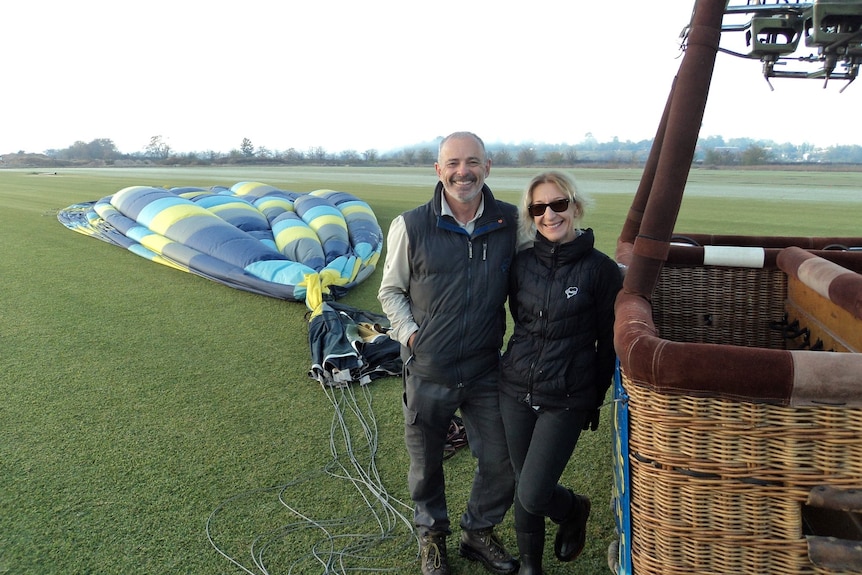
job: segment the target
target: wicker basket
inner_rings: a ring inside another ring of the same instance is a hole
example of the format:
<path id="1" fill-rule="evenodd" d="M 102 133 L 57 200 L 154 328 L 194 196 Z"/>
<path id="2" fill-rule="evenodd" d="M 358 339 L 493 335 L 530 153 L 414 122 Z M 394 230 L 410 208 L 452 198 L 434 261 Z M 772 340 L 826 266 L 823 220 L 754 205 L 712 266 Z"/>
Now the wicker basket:
<path id="1" fill-rule="evenodd" d="M 761 25 L 765 14 L 787 18 L 786 6 L 768 7 L 761 1 L 731 7 L 724 0 L 697 0 L 684 33 L 684 53 L 635 194 L 617 242 L 616 259 L 627 272 L 615 305 L 614 339 L 619 361 L 614 408 L 614 501 L 619 539 L 609 550 L 609 566 L 618 575 L 758 575 L 862 573 L 862 310 L 862 238 L 735 236 L 676 233 L 676 224 L 697 144 L 722 33 L 754 30 L 723 22 L 725 14 L 756 14 Z M 822 25 L 857 27 L 861 0 L 814 3 Z M 840 50 L 832 38 L 823 49 Z M 858 33 L 845 39 L 858 44 Z"/>
<path id="2" fill-rule="evenodd" d="M 774 327 L 775 322 L 780 322 L 785 314 L 784 303 L 787 292 L 787 276 L 779 269 L 691 266 L 670 264 L 664 267 L 652 303 L 654 320 L 659 333 L 665 339 L 683 342 L 725 344 L 784 349 L 785 341 L 781 330 Z"/>
<path id="3" fill-rule="evenodd" d="M 626 469 L 614 471 L 621 561 L 611 567 L 616 573 L 640 575 L 830 574 L 862 572 L 856 538 L 862 537 L 862 505 L 857 494 L 862 494 L 862 408 L 858 406 L 811 406 L 780 398 L 771 390 L 764 393 L 755 368 L 749 373 L 733 363 L 748 350 L 770 349 L 785 356 L 798 347 L 787 330 L 788 282 L 793 276 L 773 266 L 759 269 L 670 264 L 663 268 L 651 305 L 654 328 L 662 343 L 673 341 L 697 362 L 720 367 L 727 353 L 726 371 L 704 375 L 719 381 L 707 390 L 695 382 L 686 394 L 665 387 L 660 375 L 638 367 L 635 377 L 624 368 L 627 363 L 637 364 L 639 348 L 623 359 L 616 394 L 616 459 Z M 851 502 L 825 511 L 812 501 L 812 494 L 824 490 L 850 496 Z M 802 352 L 805 356 L 828 360 L 861 359 L 858 353 Z M 731 394 L 722 389 L 721 377 L 736 378 Z M 857 372 L 855 395 L 862 397 L 862 372 Z M 748 386 L 759 391 L 746 399 L 740 391 Z M 837 544 L 840 550 L 823 554 L 822 547 Z M 851 329 L 862 329 L 862 321 Z"/>
<path id="4" fill-rule="evenodd" d="M 812 565 L 803 528 L 803 509 L 812 489 L 821 485 L 862 487 L 862 411 L 839 408 L 796 408 L 705 398 L 663 395 L 623 379 L 629 402 L 630 418 L 629 437 L 631 490 L 632 560 L 635 574 L 771 574 L 836 573 Z"/>

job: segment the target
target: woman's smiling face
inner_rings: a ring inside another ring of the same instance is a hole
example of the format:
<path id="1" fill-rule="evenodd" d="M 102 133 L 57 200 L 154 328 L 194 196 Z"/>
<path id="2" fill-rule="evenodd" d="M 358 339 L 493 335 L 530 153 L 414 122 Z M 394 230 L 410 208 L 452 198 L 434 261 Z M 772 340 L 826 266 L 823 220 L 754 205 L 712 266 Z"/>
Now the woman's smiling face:
<path id="1" fill-rule="evenodd" d="M 575 222 L 576 214 L 576 205 L 569 196 L 554 183 L 546 182 L 538 185 L 532 190 L 531 205 L 545 205 L 544 214 L 532 217 L 537 229 L 547 240 L 556 243 L 564 243 L 574 240 L 576 236 Z M 556 212 L 548 205 L 560 200 L 569 200 L 566 209 L 561 212 Z"/>

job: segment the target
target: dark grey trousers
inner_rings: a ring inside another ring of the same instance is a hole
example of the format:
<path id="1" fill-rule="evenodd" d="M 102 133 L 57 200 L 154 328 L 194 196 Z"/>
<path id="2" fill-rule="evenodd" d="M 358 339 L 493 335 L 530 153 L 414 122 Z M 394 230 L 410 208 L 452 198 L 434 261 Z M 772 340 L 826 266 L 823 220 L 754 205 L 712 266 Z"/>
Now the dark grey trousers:
<path id="1" fill-rule="evenodd" d="M 470 450 L 478 461 L 467 506 L 460 523 L 463 529 L 474 530 L 492 527 L 500 523 L 514 500 L 514 475 L 507 448 L 499 406 L 498 375 L 496 371 L 463 387 L 454 387 L 410 374 L 409 363 L 404 368 L 403 410 L 405 421 L 405 441 L 410 458 L 408 485 L 414 505 L 414 522 L 420 535 L 430 531 L 451 532 L 447 506 L 443 465 L 444 445 L 451 418 L 459 408 L 465 426 Z"/>

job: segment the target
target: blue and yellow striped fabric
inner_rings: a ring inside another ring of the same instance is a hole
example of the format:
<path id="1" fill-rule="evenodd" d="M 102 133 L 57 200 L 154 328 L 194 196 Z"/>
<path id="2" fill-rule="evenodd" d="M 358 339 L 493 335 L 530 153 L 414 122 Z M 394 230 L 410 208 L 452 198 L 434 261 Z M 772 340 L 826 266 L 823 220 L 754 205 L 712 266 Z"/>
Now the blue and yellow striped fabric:
<path id="1" fill-rule="evenodd" d="M 369 276 L 376 267 L 383 245 L 382 231 L 370 206 L 351 194 L 329 190 L 301 193 L 282 190 L 260 182 L 240 182 L 230 187 L 184 187 L 171 189 L 143 186 L 128 187 L 100 200 L 71 205 L 58 214 L 59 221 L 72 230 L 122 247 L 149 260 L 203 276 L 233 287 L 278 298 L 305 302 L 311 285 L 317 299 L 322 295 L 339 296 Z"/>

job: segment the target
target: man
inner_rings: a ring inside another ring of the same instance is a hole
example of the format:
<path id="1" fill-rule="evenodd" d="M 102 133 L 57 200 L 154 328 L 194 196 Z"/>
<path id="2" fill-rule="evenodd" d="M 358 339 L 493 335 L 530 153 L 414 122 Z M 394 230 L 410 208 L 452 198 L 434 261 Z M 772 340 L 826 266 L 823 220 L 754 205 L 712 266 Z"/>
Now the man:
<path id="1" fill-rule="evenodd" d="M 455 132 L 441 141 L 435 167 L 439 180 L 430 202 L 394 218 L 387 239 L 387 254 L 378 298 L 393 328 L 389 335 L 400 342 L 404 369 L 403 409 L 405 418 L 405 439 L 410 458 L 408 481 L 414 506 L 414 519 L 420 540 L 420 554 L 423 575 L 449 575 L 445 538 L 451 533 L 446 502 L 443 464 L 444 443 L 451 418 L 459 408 L 472 452 L 478 461 L 467 508 L 461 519 L 460 555 L 482 563 L 492 573 L 507 574 L 517 571 L 518 565 L 493 532 L 513 502 L 514 478 L 500 416 L 498 390 L 500 350 L 506 326 L 504 306 L 507 295 L 509 268 L 516 250 L 516 207 L 496 200 L 485 183 L 491 165 L 481 138 L 469 132 Z"/>

